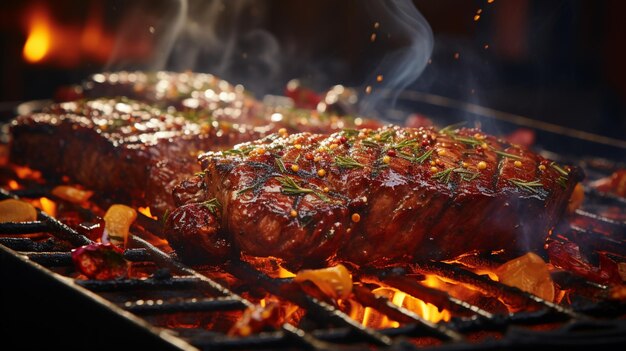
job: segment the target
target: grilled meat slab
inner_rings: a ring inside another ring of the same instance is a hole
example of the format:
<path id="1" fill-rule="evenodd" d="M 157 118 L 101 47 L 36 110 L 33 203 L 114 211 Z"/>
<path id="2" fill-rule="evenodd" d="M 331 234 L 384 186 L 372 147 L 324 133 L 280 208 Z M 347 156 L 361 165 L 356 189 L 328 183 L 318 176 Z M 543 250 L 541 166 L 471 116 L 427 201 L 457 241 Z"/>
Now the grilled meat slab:
<path id="1" fill-rule="evenodd" d="M 247 94 L 241 86 L 234 86 L 209 74 L 158 72 L 114 72 L 93 75 L 83 86 L 83 99 L 55 104 L 41 112 L 16 118 L 12 124 L 11 158 L 14 163 L 33 167 L 51 175 L 65 176 L 109 198 L 141 206 L 150 206 L 153 213 L 162 214 L 173 206 L 171 192 L 176 183 L 200 170 L 196 157 L 201 151 L 227 149 L 238 143 L 257 139 L 277 130 L 306 130 L 320 132 L 330 132 L 343 127 L 375 122 L 347 117 L 341 117 L 295 109 L 265 106 Z"/>
<path id="2" fill-rule="evenodd" d="M 379 266 L 422 259 L 449 259 L 468 252 L 502 250 L 511 255 L 541 247 L 549 231 L 563 215 L 574 186 L 582 177 L 577 169 L 561 166 L 523 148 L 505 143 L 476 129 L 448 129 L 384 127 L 379 129 L 347 130 L 328 135 L 304 133 L 288 135 L 273 134 L 261 140 L 237 145 L 233 150 L 206 153 L 200 157 L 204 173 L 182 183 L 174 192 L 178 207 L 166 222 L 166 235 L 172 246 L 189 259 L 220 260 L 228 241 L 232 254 L 278 257 L 290 267 L 312 266 L 334 260 L 348 261 L 358 265 Z"/>
<path id="3" fill-rule="evenodd" d="M 24 164 L 43 171 L 47 174 L 65 175 L 88 188 L 103 193 L 108 197 L 126 202 L 152 206 L 158 212 L 172 206 L 171 190 L 180 178 L 200 170 L 195 160 L 200 151 L 227 147 L 237 143 L 260 137 L 263 133 L 250 127 L 240 126 L 236 128 L 230 123 L 217 121 L 209 115 L 205 115 L 176 112 L 171 113 L 143 103 L 126 99 L 96 99 L 57 104 L 50 107 L 47 111 L 19 117 L 13 121 L 12 130 L 11 161 L 17 164 Z"/>

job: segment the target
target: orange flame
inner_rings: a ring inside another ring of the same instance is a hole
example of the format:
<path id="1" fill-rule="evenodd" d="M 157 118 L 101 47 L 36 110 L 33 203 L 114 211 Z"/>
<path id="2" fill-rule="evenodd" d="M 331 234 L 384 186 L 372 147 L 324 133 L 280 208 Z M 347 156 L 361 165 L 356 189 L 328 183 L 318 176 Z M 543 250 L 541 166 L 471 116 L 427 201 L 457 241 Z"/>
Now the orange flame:
<path id="1" fill-rule="evenodd" d="M 57 216 L 57 204 L 53 201 L 45 197 L 38 198 L 40 199 L 30 201 L 32 205 L 40 209 L 44 212 L 53 217 Z"/>
<path id="2" fill-rule="evenodd" d="M 292 278 L 296 276 L 294 273 L 280 266 L 278 274 L 279 278 Z"/>
<path id="3" fill-rule="evenodd" d="M 440 321 L 449 321 L 451 317 L 451 313 L 445 309 L 440 311 L 437 307 L 405 293 L 397 289 L 389 287 L 380 287 L 371 292 L 377 295 L 387 297 L 394 305 L 405 308 L 415 313 L 425 319 L 432 322 L 436 323 Z M 358 320 L 365 326 L 376 328 L 396 328 L 400 326 L 399 322 L 391 320 L 386 316 L 369 307 L 364 308 L 356 303 L 350 303 L 350 315 L 353 319 Z"/>
<path id="4" fill-rule="evenodd" d="M 159 218 L 151 214 L 151 212 L 150 207 L 138 207 L 138 212 L 139 212 L 146 216 L 155 220 L 159 220 L 157 219 Z"/>
<path id="5" fill-rule="evenodd" d="M 33 10 L 30 20 L 29 33 L 23 49 L 23 57 L 29 62 L 36 63 L 42 60 L 50 50 L 51 40 L 51 27 L 50 20 L 44 7 L 38 7 Z"/>
<path id="6" fill-rule="evenodd" d="M 41 4 L 34 5 L 26 14 L 26 21 L 27 39 L 23 48 L 23 57 L 27 62 L 35 64 L 52 61 L 56 64 L 64 66 L 73 66 L 79 64 L 81 60 L 86 58 L 105 63 L 113 49 L 114 41 L 112 34 L 105 32 L 103 20 L 103 11 L 101 2 L 92 2 L 86 21 L 82 24 L 63 24 L 56 22 L 49 8 Z"/>

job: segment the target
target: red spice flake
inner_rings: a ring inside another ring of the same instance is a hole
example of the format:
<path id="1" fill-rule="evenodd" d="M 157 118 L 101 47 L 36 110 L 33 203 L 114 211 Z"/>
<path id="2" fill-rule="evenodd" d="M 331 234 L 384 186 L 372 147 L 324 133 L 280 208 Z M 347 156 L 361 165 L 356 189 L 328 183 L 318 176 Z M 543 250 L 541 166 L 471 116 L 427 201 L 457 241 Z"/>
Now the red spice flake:
<path id="1" fill-rule="evenodd" d="M 392 149 L 391 149 L 387 151 L 387 155 L 393 157 L 397 156 L 396 155 L 396 151 Z"/>
<path id="2" fill-rule="evenodd" d="M 342 144 L 347 142 L 347 138 L 344 136 L 342 136 L 337 140 Z"/>
<path id="3" fill-rule="evenodd" d="M 71 255 L 76 268 L 79 271 L 90 279 L 105 280 L 121 278 L 125 276 L 128 271 L 129 263 L 123 257 L 123 250 L 109 243 L 105 244 L 99 243 L 94 243 L 77 248 L 72 250 Z"/>
<path id="4" fill-rule="evenodd" d="M 314 158 L 313 154 L 309 153 L 306 153 L 305 155 L 305 159 L 308 160 L 313 160 Z"/>

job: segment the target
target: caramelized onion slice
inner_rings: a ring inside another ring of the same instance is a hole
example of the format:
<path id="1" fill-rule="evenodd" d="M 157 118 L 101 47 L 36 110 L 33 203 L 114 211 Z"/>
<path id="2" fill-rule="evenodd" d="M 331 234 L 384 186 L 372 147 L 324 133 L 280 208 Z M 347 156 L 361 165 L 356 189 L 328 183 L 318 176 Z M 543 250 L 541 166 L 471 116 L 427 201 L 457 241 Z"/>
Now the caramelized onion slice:
<path id="1" fill-rule="evenodd" d="M 18 200 L 12 199 L 7 199 L 0 202 L 0 223 L 9 222 L 22 222 L 35 221 L 37 218 L 37 212 L 34 206 L 26 202 Z"/>
<path id="2" fill-rule="evenodd" d="M 547 301 L 553 301 L 555 294 L 554 284 L 552 280 L 547 266 L 541 257 L 533 253 L 527 253 L 527 254 L 509 261 L 500 266 L 495 272 L 498 277 L 500 282 L 507 285 L 516 287 L 520 289 L 535 295 Z"/>
<path id="3" fill-rule="evenodd" d="M 350 296 L 352 289 L 352 277 L 346 267 L 341 264 L 335 266 L 326 268 L 311 270 L 302 270 L 297 273 L 294 279 L 295 282 L 302 282 L 308 280 L 314 284 L 325 294 L 335 299 L 344 299 Z"/>
<path id="4" fill-rule="evenodd" d="M 136 210 L 127 206 L 119 204 L 113 204 L 107 211 L 104 217 L 105 225 L 105 232 L 109 239 L 114 245 L 123 246 L 125 247 L 128 239 L 129 230 L 131 225 L 135 220 L 137 216 Z"/>
<path id="5" fill-rule="evenodd" d="M 84 190 L 71 186 L 61 185 L 56 187 L 52 190 L 52 194 L 56 196 L 61 199 L 74 203 L 82 203 L 86 201 L 93 195 L 93 191 Z"/>

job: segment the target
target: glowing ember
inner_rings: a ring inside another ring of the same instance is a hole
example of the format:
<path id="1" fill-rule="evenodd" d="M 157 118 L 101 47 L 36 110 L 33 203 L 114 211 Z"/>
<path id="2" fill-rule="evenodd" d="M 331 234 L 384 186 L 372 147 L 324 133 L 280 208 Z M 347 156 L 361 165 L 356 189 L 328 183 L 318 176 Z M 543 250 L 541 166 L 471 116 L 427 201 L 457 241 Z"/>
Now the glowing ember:
<path id="1" fill-rule="evenodd" d="M 507 285 L 513 286 L 538 296 L 548 301 L 553 301 L 555 297 L 555 291 L 554 284 L 551 278 L 550 273 L 546 264 L 539 256 L 533 253 L 528 253 L 525 255 L 507 262 L 498 268 L 496 272 L 501 282 Z"/>
<path id="2" fill-rule="evenodd" d="M 10 190 L 14 190 L 19 189 L 19 185 L 16 180 L 11 180 L 8 182 L 8 186 Z"/>

